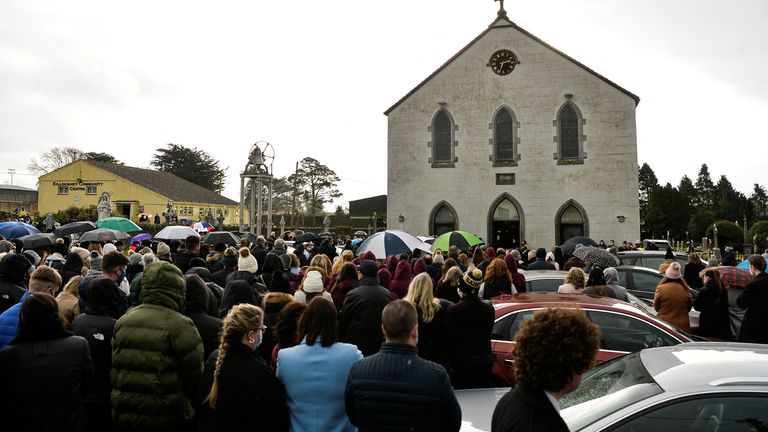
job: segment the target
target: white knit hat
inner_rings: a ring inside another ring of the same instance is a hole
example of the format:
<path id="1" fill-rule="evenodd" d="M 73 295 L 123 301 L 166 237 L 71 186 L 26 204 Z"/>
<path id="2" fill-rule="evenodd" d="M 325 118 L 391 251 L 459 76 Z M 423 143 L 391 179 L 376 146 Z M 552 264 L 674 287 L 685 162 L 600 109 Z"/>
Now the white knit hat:
<path id="1" fill-rule="evenodd" d="M 305 277 L 303 284 L 303 290 L 308 293 L 317 293 L 322 292 L 324 288 L 321 274 L 317 271 L 312 270 L 308 272 Z"/>
<path id="2" fill-rule="evenodd" d="M 108 243 L 104 245 L 103 250 L 103 254 L 105 255 L 112 252 L 115 252 L 117 249 L 115 245 L 111 243 Z"/>
<path id="3" fill-rule="evenodd" d="M 238 271 L 246 271 L 252 273 L 256 273 L 258 269 L 258 263 L 256 259 L 250 253 L 248 248 L 244 247 L 239 250 L 238 267 Z"/>

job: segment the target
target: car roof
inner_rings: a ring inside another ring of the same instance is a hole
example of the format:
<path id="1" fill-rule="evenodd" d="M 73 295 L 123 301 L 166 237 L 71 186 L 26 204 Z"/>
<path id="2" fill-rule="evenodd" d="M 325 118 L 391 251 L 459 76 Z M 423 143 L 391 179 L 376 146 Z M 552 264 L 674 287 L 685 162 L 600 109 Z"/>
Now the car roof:
<path id="1" fill-rule="evenodd" d="M 768 368 L 768 345 L 718 342 L 692 342 L 673 346 L 643 350 L 640 354 L 643 364 L 656 382 L 666 391 L 679 391 L 693 387 L 703 387 L 711 389 L 736 386 L 768 386 L 768 377 L 765 372 Z"/>
<path id="2" fill-rule="evenodd" d="M 537 307 L 561 307 L 565 304 L 580 306 L 601 306 L 614 307 L 618 305 L 626 306 L 635 312 L 639 312 L 635 307 L 613 298 L 587 294 L 564 294 L 552 292 L 534 292 L 530 293 L 518 293 L 510 295 L 503 295 L 496 297 L 492 300 L 493 304 L 496 309 L 500 309 L 509 306 L 523 305 Z"/>
<path id="3" fill-rule="evenodd" d="M 656 274 L 660 274 L 661 273 L 656 270 L 648 267 L 629 265 L 622 265 L 614 267 L 619 271 L 629 271 L 648 272 Z"/>
<path id="4" fill-rule="evenodd" d="M 654 250 L 650 251 L 646 250 L 647 251 L 622 251 L 618 252 L 619 257 L 625 256 L 630 257 L 653 256 L 664 256 L 667 252 L 663 250 Z M 687 257 L 688 254 L 681 252 L 677 251 L 673 251 L 673 255 L 681 257 Z"/>

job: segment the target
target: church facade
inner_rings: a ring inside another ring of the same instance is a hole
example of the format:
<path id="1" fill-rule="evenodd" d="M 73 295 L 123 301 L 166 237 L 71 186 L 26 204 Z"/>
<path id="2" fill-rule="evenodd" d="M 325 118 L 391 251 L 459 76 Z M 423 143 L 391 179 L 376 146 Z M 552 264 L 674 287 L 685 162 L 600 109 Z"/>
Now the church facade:
<path id="1" fill-rule="evenodd" d="M 477 234 L 494 247 L 512 247 L 526 239 L 529 245 L 549 248 L 579 234 L 598 240 L 634 241 L 639 238 L 638 172 L 635 110 L 640 98 L 515 25 L 502 9 L 498 17 L 488 28 L 384 113 L 388 116 L 388 227 L 414 233 L 435 235 L 452 230 L 465 230 Z"/>

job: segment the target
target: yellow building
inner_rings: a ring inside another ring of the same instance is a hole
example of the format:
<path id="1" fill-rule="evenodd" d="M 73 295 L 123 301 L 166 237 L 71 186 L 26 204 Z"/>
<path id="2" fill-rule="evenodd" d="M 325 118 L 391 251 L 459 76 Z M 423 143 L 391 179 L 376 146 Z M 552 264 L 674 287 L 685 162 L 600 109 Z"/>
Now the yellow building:
<path id="1" fill-rule="evenodd" d="M 79 207 L 87 207 L 98 204 L 101 195 L 105 192 L 109 194 L 113 215 L 125 217 L 138 222 L 140 214 L 147 214 L 151 222 L 155 220 L 154 216 L 159 214 L 161 222 L 165 222 L 163 214 L 171 200 L 180 223 L 203 220 L 209 211 L 215 218 L 220 212 L 225 216 L 224 224 L 230 225 L 239 224 L 239 204 L 228 198 L 169 173 L 152 170 L 87 160 L 79 160 L 39 177 L 39 194 L 38 209 L 41 214 L 52 213 L 74 206 Z"/>

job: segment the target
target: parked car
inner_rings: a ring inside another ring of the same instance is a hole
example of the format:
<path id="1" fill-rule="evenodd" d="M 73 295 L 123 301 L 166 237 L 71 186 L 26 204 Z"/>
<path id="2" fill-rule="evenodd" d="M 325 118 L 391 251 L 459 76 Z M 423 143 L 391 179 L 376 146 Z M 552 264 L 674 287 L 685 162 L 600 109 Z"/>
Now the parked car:
<path id="1" fill-rule="evenodd" d="M 660 239 L 646 239 L 642 241 L 643 249 L 649 249 L 650 244 L 654 245 L 658 250 L 666 251 L 667 247 L 671 247 L 670 243 L 666 240 Z"/>
<path id="2" fill-rule="evenodd" d="M 541 309 L 553 307 L 579 307 L 585 310 L 590 320 L 601 328 L 601 348 L 597 361 L 603 362 L 630 352 L 635 352 L 648 347 L 668 346 L 703 339 L 686 333 L 642 311 L 635 306 L 611 298 L 579 294 L 535 293 L 529 293 L 499 296 L 493 299 L 496 315 L 496 319 L 492 334 L 492 351 L 494 359 L 492 370 L 496 383 L 503 385 L 512 385 L 515 381 L 512 365 L 512 354 L 515 344 L 514 339 L 517 331 L 524 321 L 532 318 L 534 313 Z"/>
<path id="3" fill-rule="evenodd" d="M 593 432 L 606 431 L 629 432 L 651 431 L 656 432 L 735 432 L 763 431 L 768 423 L 768 379 L 765 372 L 768 368 L 768 345 L 729 343 L 708 343 L 698 342 L 642 350 L 598 365 L 583 375 L 580 386 L 576 391 L 560 399 L 561 414 L 572 432 Z M 491 430 L 492 413 L 497 403 L 510 389 L 505 387 L 455 391 L 462 410 L 462 432 L 487 432 Z"/>
<path id="4" fill-rule="evenodd" d="M 619 252 L 618 255 L 623 265 L 627 265 L 644 267 L 658 271 L 659 267 L 665 260 L 666 248 L 662 250 L 646 251 L 629 251 Z M 681 271 L 684 271 L 688 261 L 688 255 L 680 252 L 673 252 L 674 258 L 681 266 Z"/>
<path id="5" fill-rule="evenodd" d="M 617 266 L 621 286 L 627 287 L 629 297 L 628 302 L 643 311 L 655 317 L 657 313 L 653 307 L 653 298 L 657 287 L 662 277 L 661 273 L 643 267 L 631 266 Z M 541 270 L 525 271 L 527 292 L 557 292 L 558 287 L 563 284 L 567 272 L 563 271 Z M 689 313 L 689 320 L 691 331 L 698 329 L 700 312 L 692 309 Z M 692 290 L 694 295 L 698 295 L 696 290 Z"/>

